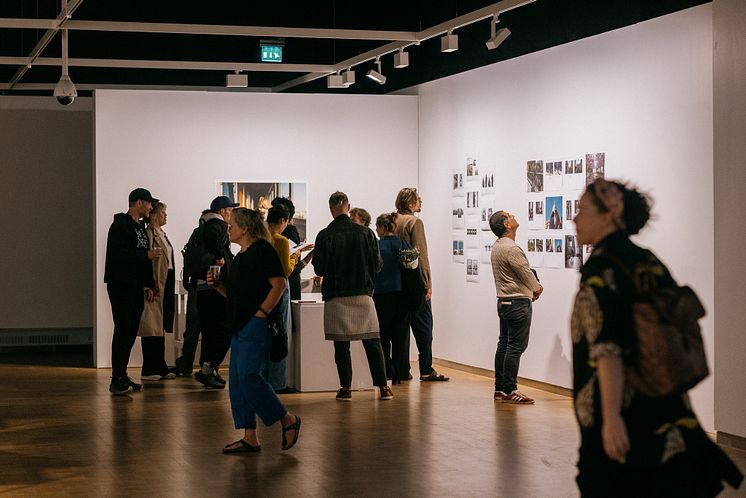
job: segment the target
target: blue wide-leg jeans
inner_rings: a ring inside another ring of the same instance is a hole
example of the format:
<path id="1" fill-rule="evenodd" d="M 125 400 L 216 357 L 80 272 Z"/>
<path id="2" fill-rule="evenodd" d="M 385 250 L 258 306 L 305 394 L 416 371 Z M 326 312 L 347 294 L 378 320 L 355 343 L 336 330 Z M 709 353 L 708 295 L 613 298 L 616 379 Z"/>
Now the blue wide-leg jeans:
<path id="1" fill-rule="evenodd" d="M 288 412 L 262 374 L 268 357 L 271 335 L 265 319 L 254 316 L 239 333 L 232 338 L 229 380 L 229 392 L 234 423 L 236 429 L 256 429 L 256 414 L 260 417 L 263 423 L 268 426 L 279 420 Z"/>

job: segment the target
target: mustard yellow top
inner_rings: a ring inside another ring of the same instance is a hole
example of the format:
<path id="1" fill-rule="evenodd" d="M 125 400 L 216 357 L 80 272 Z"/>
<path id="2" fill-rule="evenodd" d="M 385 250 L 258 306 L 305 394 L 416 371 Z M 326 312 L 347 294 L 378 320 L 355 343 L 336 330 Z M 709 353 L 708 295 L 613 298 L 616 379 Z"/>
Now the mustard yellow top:
<path id="1" fill-rule="evenodd" d="M 296 254 L 290 254 L 290 247 L 289 240 L 285 237 L 278 233 L 273 232 L 272 235 L 274 248 L 278 255 L 284 271 L 286 279 L 293 271 L 299 260 L 299 256 Z"/>

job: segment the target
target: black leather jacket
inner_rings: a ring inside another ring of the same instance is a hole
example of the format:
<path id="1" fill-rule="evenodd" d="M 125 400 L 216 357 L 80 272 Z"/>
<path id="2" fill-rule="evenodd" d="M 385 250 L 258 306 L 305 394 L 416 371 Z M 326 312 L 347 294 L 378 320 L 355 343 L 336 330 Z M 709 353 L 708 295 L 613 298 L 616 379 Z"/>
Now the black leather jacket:
<path id="1" fill-rule="evenodd" d="M 323 300 L 327 301 L 335 297 L 366 295 L 372 296 L 375 285 L 375 277 L 381 267 L 381 259 L 379 254 L 377 241 L 373 231 L 366 227 L 354 224 L 346 214 L 341 214 L 318 234 L 315 242 L 313 264 L 316 274 L 323 277 L 322 290 Z"/>

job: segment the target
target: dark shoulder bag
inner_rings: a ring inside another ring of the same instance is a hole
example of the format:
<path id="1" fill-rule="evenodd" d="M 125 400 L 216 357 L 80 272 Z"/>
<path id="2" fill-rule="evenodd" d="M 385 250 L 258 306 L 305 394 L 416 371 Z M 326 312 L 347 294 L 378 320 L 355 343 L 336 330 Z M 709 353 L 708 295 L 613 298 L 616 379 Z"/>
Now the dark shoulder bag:
<path id="1" fill-rule="evenodd" d="M 277 310 L 276 306 L 269 314 L 267 317 L 267 324 L 271 334 L 271 341 L 269 357 L 272 362 L 279 362 L 286 358 L 288 354 L 288 339 L 284 318 Z"/>

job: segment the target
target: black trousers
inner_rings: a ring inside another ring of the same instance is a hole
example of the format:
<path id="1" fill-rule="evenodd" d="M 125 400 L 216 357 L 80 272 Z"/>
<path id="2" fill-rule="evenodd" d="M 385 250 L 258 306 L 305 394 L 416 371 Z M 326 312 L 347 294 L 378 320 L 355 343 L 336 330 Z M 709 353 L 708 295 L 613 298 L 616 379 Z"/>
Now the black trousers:
<path id="1" fill-rule="evenodd" d="M 432 306 L 432 301 L 428 299 L 422 309 L 409 315 L 410 317 L 412 334 L 414 335 L 419 355 L 418 354 L 420 376 L 427 375 L 433 372 L 432 361 L 433 323 Z M 409 368 L 407 368 L 407 376 L 409 373 Z"/>
<path id="2" fill-rule="evenodd" d="M 495 358 L 495 390 L 510 393 L 517 388 L 517 377 L 521 356 L 528 346 L 532 312 L 532 301 L 527 298 L 519 298 L 515 299 L 498 299 L 497 307 L 500 329 Z"/>
<path id="3" fill-rule="evenodd" d="M 112 378 L 127 376 L 127 367 L 131 351 L 136 339 L 139 326 L 144 307 L 144 288 L 140 285 L 109 283 L 107 287 L 107 293 L 111 304 L 114 326 L 112 341 Z"/>
<path id="4" fill-rule="evenodd" d="M 231 337 L 227 321 L 227 299 L 214 290 L 210 289 L 198 292 L 197 304 L 202 335 L 201 365 L 208 361 L 213 368 L 217 368 L 224 360 L 231 343 Z"/>
<path id="5" fill-rule="evenodd" d="M 379 387 L 387 385 L 385 366 L 380 340 L 377 338 L 373 339 L 362 339 L 371 375 L 374 385 Z M 335 361 L 340 381 L 340 386 L 348 388 L 352 385 L 352 363 L 350 353 L 350 341 L 334 341 L 335 355 Z"/>
<path id="6" fill-rule="evenodd" d="M 401 292 L 390 292 L 392 293 L 377 294 L 373 296 L 380 328 L 380 339 L 386 365 L 386 375 L 393 380 L 405 380 L 409 371 L 409 333 L 408 326 L 409 320 L 408 313 L 402 305 Z"/>
<path id="7" fill-rule="evenodd" d="M 148 337 L 141 337 L 141 342 L 143 357 L 143 362 L 141 371 L 141 375 L 165 375 L 169 372 L 168 367 L 165 361 L 165 336 L 150 336 Z"/>
<path id="8" fill-rule="evenodd" d="M 176 366 L 181 372 L 188 373 L 192 372 L 198 342 L 201 329 L 197 303 L 198 297 L 198 293 L 196 290 L 188 291 L 186 313 L 185 328 L 182 339 L 183 341 L 182 355 L 175 360 Z M 200 366 L 203 362 L 203 358 L 200 358 Z"/>

